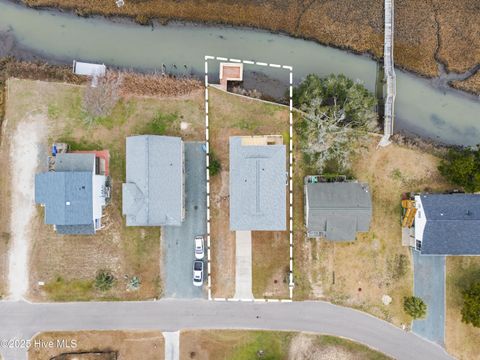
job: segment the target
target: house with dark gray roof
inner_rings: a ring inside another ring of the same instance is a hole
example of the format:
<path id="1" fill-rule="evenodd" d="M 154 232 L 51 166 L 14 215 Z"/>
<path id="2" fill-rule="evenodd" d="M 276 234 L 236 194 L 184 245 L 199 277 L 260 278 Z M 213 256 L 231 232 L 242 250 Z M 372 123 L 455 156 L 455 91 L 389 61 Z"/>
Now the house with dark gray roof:
<path id="1" fill-rule="evenodd" d="M 286 189 L 287 185 L 286 160 L 286 149 L 281 136 L 237 136 L 230 138 L 229 152 L 230 160 L 230 230 L 235 231 L 252 231 L 256 230 L 275 231 L 281 231 L 286 230 L 286 204 L 287 200 Z"/>
<path id="2" fill-rule="evenodd" d="M 414 197 L 416 210 L 414 226 L 415 248 L 423 255 L 480 255 L 480 194 L 456 194 L 419 194 Z"/>
<path id="3" fill-rule="evenodd" d="M 126 218 L 126 226 L 180 226 L 185 216 L 184 197 L 184 145 L 181 138 L 168 136 L 144 135 L 140 136 L 131 136 L 126 139 L 126 182 L 122 187 L 123 198 L 122 203 L 122 211 Z"/>
<path id="4" fill-rule="evenodd" d="M 305 180 L 304 190 L 305 200 L 305 223 L 307 230 L 307 236 L 313 238 L 317 237 L 335 241 L 355 241 L 357 232 L 368 232 L 372 215 L 372 202 L 368 184 L 355 181 L 335 182 L 318 182 L 316 176 L 308 176 Z"/>
<path id="5" fill-rule="evenodd" d="M 38 174 L 35 178 L 35 202 L 45 207 L 45 223 L 53 226 L 58 234 L 93 235 L 102 227 L 101 218 L 110 193 L 107 176 L 98 171 L 99 158 L 93 153 L 59 153 L 54 158 L 54 170 Z"/>

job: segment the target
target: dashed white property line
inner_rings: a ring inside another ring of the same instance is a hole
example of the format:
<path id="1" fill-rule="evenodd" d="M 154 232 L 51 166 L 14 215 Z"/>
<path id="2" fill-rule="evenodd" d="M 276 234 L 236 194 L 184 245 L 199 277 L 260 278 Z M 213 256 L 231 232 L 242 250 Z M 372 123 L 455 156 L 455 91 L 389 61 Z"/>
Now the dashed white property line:
<path id="1" fill-rule="evenodd" d="M 289 72 L 289 130 L 290 134 L 289 153 L 289 173 L 290 177 L 289 186 L 290 197 L 289 195 L 290 215 L 290 226 L 289 230 L 290 252 L 290 260 L 289 267 L 290 271 L 289 276 L 289 294 L 290 300 L 293 300 L 294 279 L 293 278 L 293 213 L 293 69 L 290 65 L 288 68 Z"/>
<path id="2" fill-rule="evenodd" d="M 209 127 L 208 104 L 208 60 L 215 58 L 210 56 L 205 56 L 205 141 L 206 163 L 206 179 L 207 187 L 206 185 L 207 199 L 207 261 L 208 279 L 207 277 L 208 297 L 209 301 L 212 299 L 211 288 L 211 273 L 210 240 L 210 195 L 209 172 L 210 159 L 209 156 Z"/>
<path id="3" fill-rule="evenodd" d="M 267 302 L 291 302 L 293 298 L 294 279 L 293 278 L 293 67 L 288 65 L 284 65 L 248 60 L 242 60 L 233 58 L 217 57 L 206 55 L 205 58 L 205 123 L 206 129 L 205 133 L 206 149 L 206 161 L 207 167 L 206 171 L 207 185 L 207 256 L 208 262 L 207 266 L 208 270 L 208 299 L 216 301 L 244 301 Z M 209 145 L 210 137 L 209 139 L 208 87 L 208 60 L 228 61 L 238 63 L 285 69 L 289 71 L 289 135 L 290 139 L 289 144 L 289 233 L 289 240 L 290 246 L 289 253 L 290 257 L 289 262 L 289 299 L 245 299 L 223 298 L 212 298 L 211 281 L 211 274 L 210 221 L 210 185 L 209 168 L 210 160 Z"/>

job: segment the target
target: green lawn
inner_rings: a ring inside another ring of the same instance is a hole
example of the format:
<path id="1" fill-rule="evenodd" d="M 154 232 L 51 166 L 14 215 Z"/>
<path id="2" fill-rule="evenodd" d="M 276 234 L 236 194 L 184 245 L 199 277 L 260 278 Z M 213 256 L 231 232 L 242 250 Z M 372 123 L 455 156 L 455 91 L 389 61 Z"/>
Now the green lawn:
<path id="1" fill-rule="evenodd" d="M 462 291 L 469 287 L 473 283 L 480 280 L 480 257 L 476 256 L 448 256 L 446 262 L 446 308 L 445 341 L 447 351 L 457 358 L 466 360 L 473 359 L 478 357 L 478 345 L 480 342 L 480 328 L 475 328 L 470 324 L 466 324 L 462 322 L 461 310 L 463 306 L 463 302 Z"/>

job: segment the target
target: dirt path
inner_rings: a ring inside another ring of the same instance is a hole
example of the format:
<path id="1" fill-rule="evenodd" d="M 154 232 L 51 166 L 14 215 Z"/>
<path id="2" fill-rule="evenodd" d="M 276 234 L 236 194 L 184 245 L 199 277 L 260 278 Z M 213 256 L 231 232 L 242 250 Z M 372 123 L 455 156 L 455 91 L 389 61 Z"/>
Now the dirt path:
<path id="1" fill-rule="evenodd" d="M 28 289 L 28 259 L 30 222 L 35 212 L 34 199 L 34 178 L 38 162 L 40 146 L 47 132 L 47 117 L 42 115 L 30 116 L 19 123 L 11 140 L 10 150 L 11 176 L 11 219 L 10 224 L 11 239 L 9 257 L 9 270 L 8 274 L 9 296 L 11 300 L 20 300 Z"/>

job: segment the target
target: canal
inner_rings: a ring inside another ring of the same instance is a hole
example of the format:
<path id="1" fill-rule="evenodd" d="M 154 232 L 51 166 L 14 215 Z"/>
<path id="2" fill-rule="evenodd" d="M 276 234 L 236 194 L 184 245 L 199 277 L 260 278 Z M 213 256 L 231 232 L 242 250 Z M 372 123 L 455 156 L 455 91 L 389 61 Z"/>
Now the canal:
<path id="1" fill-rule="evenodd" d="M 368 57 L 320 45 L 314 42 L 259 30 L 239 28 L 178 23 L 166 25 L 140 26 L 126 19 L 82 18 L 56 11 L 32 9 L 0 0 L 0 31 L 14 39 L 13 43 L 2 46 L 32 52 L 44 58 L 67 63 L 75 60 L 98 62 L 125 68 L 162 71 L 162 67 L 169 73 L 203 75 L 205 55 L 220 56 L 294 66 L 294 83 L 299 83 L 309 72 L 324 75 L 332 73 L 342 73 L 349 77 L 363 82 L 370 90 L 375 91 L 377 72 L 377 63 Z M 449 144 L 473 145 L 480 142 L 480 98 L 452 90 L 438 89 L 433 86 L 434 81 L 426 79 L 398 70 L 397 77 L 396 119 L 395 124 L 396 130 L 403 130 Z M 256 79 L 261 92 L 266 83 L 287 85 L 288 77 L 283 69 L 263 68 L 253 65 L 244 65 L 250 79 Z M 284 91 L 282 86 L 269 86 L 274 96 L 283 95 L 274 91 Z M 218 69 L 210 67 L 211 76 L 215 77 Z"/>

